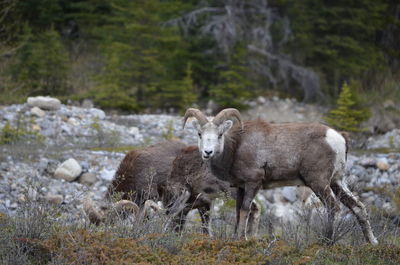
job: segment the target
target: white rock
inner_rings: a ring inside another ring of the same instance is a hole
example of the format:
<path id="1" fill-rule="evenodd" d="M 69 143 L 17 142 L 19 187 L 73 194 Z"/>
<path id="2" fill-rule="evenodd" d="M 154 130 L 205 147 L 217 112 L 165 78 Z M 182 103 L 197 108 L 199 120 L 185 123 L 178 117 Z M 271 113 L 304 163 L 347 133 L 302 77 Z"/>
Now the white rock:
<path id="1" fill-rule="evenodd" d="M 100 172 L 100 174 L 101 178 L 105 180 L 110 181 L 112 180 L 114 176 L 116 171 L 114 170 L 109 170 L 105 168 L 103 168 Z"/>
<path id="2" fill-rule="evenodd" d="M 54 174 L 55 178 L 59 179 L 63 179 L 67 181 L 72 181 L 74 180 L 81 174 L 82 170 L 81 166 L 79 164 L 75 159 L 71 158 L 62 163 L 56 170 Z"/>
<path id="3" fill-rule="evenodd" d="M 130 127 L 128 130 L 129 134 L 133 135 L 134 136 L 138 135 L 140 134 L 139 129 L 139 128 L 132 126 L 134 127 Z"/>
<path id="4" fill-rule="evenodd" d="M 38 117 L 44 117 L 46 113 L 44 112 L 46 111 L 44 111 L 38 107 L 34 106 L 36 107 L 31 108 L 30 112 L 34 115 Z"/>
<path id="5" fill-rule="evenodd" d="M 75 126 L 79 125 L 79 122 L 74 118 L 72 117 L 68 119 L 67 122 L 67 123 L 72 125 Z"/>
<path id="6" fill-rule="evenodd" d="M 35 106 L 40 108 L 44 110 L 58 110 L 61 106 L 61 101 L 56 98 L 39 96 L 37 97 L 28 97 L 27 102 L 29 106 L 35 107 Z"/>
<path id="7" fill-rule="evenodd" d="M 260 95 L 257 99 L 257 102 L 261 104 L 265 104 L 267 100 L 266 99 L 265 97 L 261 96 Z"/>

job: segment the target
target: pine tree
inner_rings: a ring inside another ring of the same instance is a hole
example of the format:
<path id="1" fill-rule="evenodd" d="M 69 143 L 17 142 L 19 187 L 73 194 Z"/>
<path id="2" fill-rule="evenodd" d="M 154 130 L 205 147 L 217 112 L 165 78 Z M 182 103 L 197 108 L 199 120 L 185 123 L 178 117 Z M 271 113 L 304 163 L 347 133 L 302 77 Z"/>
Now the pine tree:
<path id="1" fill-rule="evenodd" d="M 236 47 L 236 53 L 230 58 L 226 67 L 222 70 L 219 73 L 218 83 L 210 89 L 210 94 L 213 100 L 218 104 L 220 108 L 232 107 L 240 109 L 246 108 L 244 101 L 250 98 L 251 94 L 252 83 L 248 77 L 248 69 L 245 63 L 245 50 L 241 47 Z"/>
<path id="2" fill-rule="evenodd" d="M 356 108 L 356 102 L 351 98 L 355 98 L 354 97 L 348 84 L 344 83 L 342 87 L 342 90 L 337 100 L 336 104 L 336 108 L 329 111 L 328 115 L 325 119 L 328 124 L 336 129 L 345 131 L 350 132 L 359 132 L 363 130 L 360 127 L 360 123 L 365 119 L 363 114 L 363 110 Z"/>
<path id="3" fill-rule="evenodd" d="M 337 95 L 338 82 L 344 79 L 361 77 L 366 71 L 377 69 L 383 65 L 385 50 L 378 46 L 376 41 L 379 37 L 379 29 L 383 28 L 387 20 L 386 14 L 389 7 L 387 1 L 381 0 L 328 1 L 314 0 L 299 1 L 295 0 L 282 1 L 286 7 L 288 15 L 291 19 L 291 24 L 294 36 L 290 49 L 293 56 L 299 58 L 300 62 L 312 67 L 324 73 L 327 83 L 331 85 L 330 95 Z"/>
<path id="4" fill-rule="evenodd" d="M 57 31 L 51 29 L 39 35 L 34 36 L 28 30 L 27 32 L 26 43 L 19 49 L 12 67 L 11 71 L 15 79 L 22 84 L 26 92 L 30 92 L 36 94 L 59 95 L 63 94 L 66 90 L 67 83 L 66 82 L 67 78 L 69 61 L 68 54 L 62 43 L 59 35 Z"/>
<path id="5" fill-rule="evenodd" d="M 186 93 L 181 83 L 185 73 L 176 73 L 172 70 L 177 68 L 173 62 L 181 46 L 181 38 L 176 27 L 162 26 L 163 16 L 176 8 L 168 3 L 158 0 L 145 0 L 133 1 L 111 0 L 112 13 L 109 19 L 108 26 L 104 28 L 104 35 L 107 39 L 104 51 L 105 57 L 105 63 L 103 71 L 99 79 L 103 94 L 114 93 L 118 90 L 121 95 L 126 94 L 137 103 L 135 109 L 145 108 L 150 109 L 174 107 L 180 107 L 176 99 L 183 97 L 182 93 Z M 171 105 L 165 101 L 171 99 Z M 187 105 L 185 101 L 182 106 Z"/>
<path id="6" fill-rule="evenodd" d="M 124 110 L 138 110 L 138 105 L 135 98 L 136 90 L 129 82 L 129 74 L 123 66 L 122 58 L 124 54 L 130 50 L 128 45 L 126 45 L 119 43 L 112 43 L 106 53 L 105 56 L 106 63 L 104 67 L 103 73 L 99 79 L 101 81 L 97 89 L 90 92 L 89 94 L 94 100 L 94 102 L 103 108 L 116 108 Z"/>
<path id="7" fill-rule="evenodd" d="M 161 85 L 159 90 L 157 94 L 157 104 L 164 109 L 185 110 L 196 101 L 196 95 L 194 90 L 194 86 L 192 76 L 192 67 L 190 63 L 188 63 L 186 69 L 184 78 L 182 80 L 172 81 L 167 80 L 164 85 Z"/>

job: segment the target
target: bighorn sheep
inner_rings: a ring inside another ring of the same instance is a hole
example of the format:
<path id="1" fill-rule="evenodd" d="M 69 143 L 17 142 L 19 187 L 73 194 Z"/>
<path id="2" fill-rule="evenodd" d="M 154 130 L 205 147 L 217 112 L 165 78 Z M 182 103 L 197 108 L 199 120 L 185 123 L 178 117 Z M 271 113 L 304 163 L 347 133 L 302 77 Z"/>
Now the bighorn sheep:
<path id="1" fill-rule="evenodd" d="M 221 192 L 225 192 L 229 189 L 229 184 L 220 180 L 208 173 L 207 168 L 198 156 L 198 151 L 197 147 L 187 147 L 184 143 L 177 141 L 167 141 L 146 148 L 130 151 L 122 161 L 109 188 L 109 196 L 120 193 L 122 200 L 116 203 L 115 207 L 118 212 L 127 207 L 136 214 L 139 212 L 139 207 L 145 209 L 151 208 L 158 209 L 153 201 L 161 200 L 168 209 L 168 211 L 175 210 L 171 208 L 176 207 L 175 200 L 184 190 L 188 194 L 181 203 L 185 206 L 178 210 L 175 214 L 178 218 L 174 221 L 178 223 L 176 227 L 179 231 L 184 224 L 187 213 L 192 209 L 198 209 L 203 222 L 203 232 L 208 233 L 208 211 L 210 210 L 211 202 Z M 103 214 L 96 211 L 89 200 L 85 202 L 85 210 L 92 223 L 99 223 L 106 218 L 102 216 L 107 215 L 107 211 Z"/>
<path id="2" fill-rule="evenodd" d="M 315 123 L 296 123 L 272 124 L 259 120 L 242 123 L 239 110 L 231 108 L 222 110 L 211 121 L 200 110 L 191 108 L 186 111 L 183 120 L 183 127 L 189 117 L 195 117 L 193 124 L 197 131 L 199 152 L 203 160 L 207 162 L 213 174 L 222 180 L 229 181 L 231 185 L 238 188 L 237 197 L 237 218 L 236 231 L 239 236 L 245 236 L 246 221 L 248 216 L 251 202 L 259 190 L 282 186 L 295 185 L 305 185 L 312 189 L 327 208 L 330 224 L 327 229 L 327 238 L 331 240 L 333 233 L 333 222 L 335 214 L 339 208 L 338 199 L 351 210 L 358 220 L 366 240 L 372 244 L 378 244 L 377 240 L 373 234 L 365 206 L 350 191 L 342 180 L 345 170 L 347 147 L 345 137 L 336 131 L 324 125 Z M 230 118 L 236 118 L 240 123 L 234 125 Z"/>
<path id="3" fill-rule="evenodd" d="M 184 186 L 190 191 L 191 196 L 187 202 L 187 206 L 182 211 L 182 216 L 186 216 L 189 211 L 194 208 L 197 208 L 200 214 L 203 224 L 203 232 L 207 233 L 207 225 L 209 222 L 209 213 L 212 200 L 216 198 L 221 191 L 227 192 L 229 190 L 230 195 L 233 196 L 236 194 L 236 189 L 229 188 L 229 183 L 218 179 L 211 173 L 207 165 L 198 155 L 199 151 L 197 146 L 191 146 L 182 150 L 182 151 L 173 162 L 173 168 L 171 174 L 171 182 L 177 184 L 180 190 L 184 188 Z M 253 235 L 257 235 L 257 226 L 260 215 L 260 210 L 254 201 L 251 205 L 249 221 L 248 219 L 249 227 L 248 232 Z M 185 219 L 181 218 L 180 220 L 182 223 Z"/>

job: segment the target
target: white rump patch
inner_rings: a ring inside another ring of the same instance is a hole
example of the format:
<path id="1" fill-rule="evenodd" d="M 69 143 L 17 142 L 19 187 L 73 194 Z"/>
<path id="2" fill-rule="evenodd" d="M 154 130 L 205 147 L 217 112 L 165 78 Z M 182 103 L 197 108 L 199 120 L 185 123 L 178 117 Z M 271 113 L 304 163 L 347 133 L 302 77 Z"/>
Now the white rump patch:
<path id="1" fill-rule="evenodd" d="M 346 145 L 345 138 L 335 130 L 329 128 L 326 133 L 326 140 L 327 142 L 335 153 L 336 157 L 334 165 L 334 171 L 333 176 L 337 176 L 340 177 L 344 174 L 346 157 Z"/>

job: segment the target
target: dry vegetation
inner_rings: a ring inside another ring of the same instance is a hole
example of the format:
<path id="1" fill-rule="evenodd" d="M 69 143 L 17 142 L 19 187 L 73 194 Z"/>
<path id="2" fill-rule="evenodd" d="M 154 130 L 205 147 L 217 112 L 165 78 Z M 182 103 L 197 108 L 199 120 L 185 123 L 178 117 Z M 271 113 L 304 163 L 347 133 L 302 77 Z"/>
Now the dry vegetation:
<path id="1" fill-rule="evenodd" d="M 0 214 L 0 264 L 400 264 L 400 243 L 397 225 L 375 212 L 372 220 L 375 231 L 381 243 L 376 247 L 364 243 L 361 232 L 352 217 L 341 217 L 336 223 L 335 229 L 336 241 L 333 245 L 324 244 L 323 235 L 326 214 L 307 208 L 299 213 L 300 224 L 278 224 L 274 221 L 273 227 L 267 215 L 263 214 L 260 226 L 260 238 L 246 241 L 234 239 L 231 234 L 234 222 L 233 205 L 228 204 L 212 222 L 214 237 L 200 234 L 201 228 L 198 224 L 190 226 L 181 233 L 176 233 L 168 227 L 169 219 L 165 215 L 155 216 L 149 219 L 121 219 L 112 224 L 93 226 L 87 221 L 71 221 L 60 218 L 63 207 L 29 200 L 21 204 L 17 216 L 10 217 L 5 214 Z"/>

